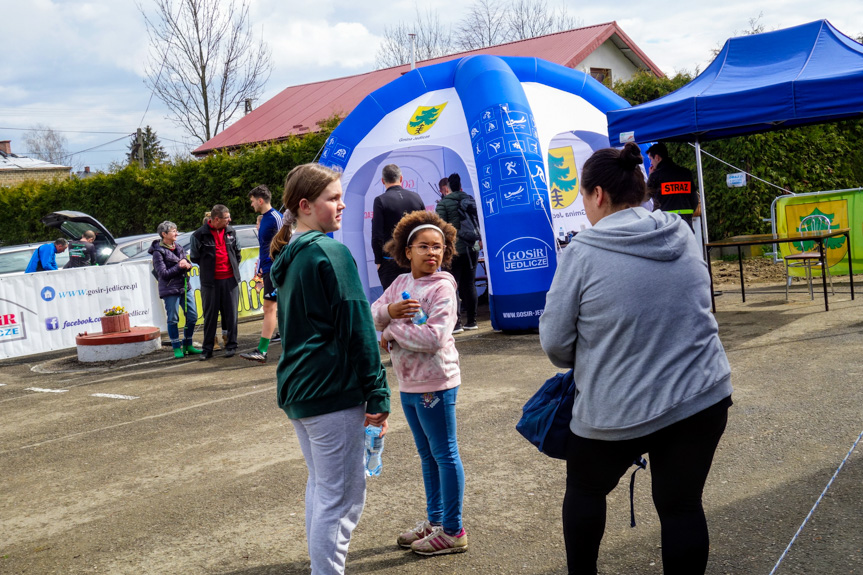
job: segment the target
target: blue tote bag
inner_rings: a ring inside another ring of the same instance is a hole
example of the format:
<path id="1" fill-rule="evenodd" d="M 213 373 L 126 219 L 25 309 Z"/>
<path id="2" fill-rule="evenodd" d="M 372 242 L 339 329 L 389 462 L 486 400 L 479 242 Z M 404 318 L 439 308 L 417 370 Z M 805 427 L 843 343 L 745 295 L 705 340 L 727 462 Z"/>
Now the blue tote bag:
<path id="1" fill-rule="evenodd" d="M 572 369 L 565 373 L 559 373 L 545 382 L 523 407 L 523 415 L 516 426 L 517 430 L 541 452 L 550 457 L 560 459 L 566 459 L 566 444 L 576 391 Z"/>

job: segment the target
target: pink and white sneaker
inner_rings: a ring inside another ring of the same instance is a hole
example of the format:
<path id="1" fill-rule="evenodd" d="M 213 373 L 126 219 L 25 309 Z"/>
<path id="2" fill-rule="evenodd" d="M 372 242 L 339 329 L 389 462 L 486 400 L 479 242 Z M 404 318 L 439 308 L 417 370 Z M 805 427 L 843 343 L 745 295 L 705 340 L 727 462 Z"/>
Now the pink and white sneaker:
<path id="1" fill-rule="evenodd" d="M 411 544 L 411 550 L 415 553 L 426 556 L 465 552 L 469 549 L 465 530 L 462 528 L 458 535 L 452 536 L 445 533 L 441 527 L 434 526 L 432 533 L 423 538 L 418 540 Z"/>
<path id="2" fill-rule="evenodd" d="M 431 534 L 434 528 L 426 519 L 418 523 L 414 529 L 401 533 L 396 540 L 399 547 L 409 549 L 413 543 Z"/>

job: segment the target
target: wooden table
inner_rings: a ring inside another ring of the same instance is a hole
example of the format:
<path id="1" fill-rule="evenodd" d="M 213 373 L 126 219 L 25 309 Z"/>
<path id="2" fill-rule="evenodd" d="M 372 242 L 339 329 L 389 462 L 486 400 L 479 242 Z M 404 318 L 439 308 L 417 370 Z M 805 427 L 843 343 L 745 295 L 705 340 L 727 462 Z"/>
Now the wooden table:
<path id="1" fill-rule="evenodd" d="M 736 236 L 717 241 L 706 243 L 707 260 L 711 283 L 711 293 L 712 307 L 715 314 L 715 301 L 710 253 L 712 248 L 737 247 L 740 274 L 742 299 L 745 303 L 745 291 L 742 260 L 742 246 L 785 243 L 804 241 L 816 241 L 819 247 L 820 261 L 822 265 L 822 279 L 825 303 L 825 310 L 829 311 L 827 290 L 826 263 L 826 257 L 824 249 L 824 239 L 843 235 L 846 237 L 851 295 L 851 299 L 854 300 L 854 291 L 850 236 L 850 228 L 841 228 L 824 231 L 802 232 L 795 232 L 784 234 L 764 234 Z"/>

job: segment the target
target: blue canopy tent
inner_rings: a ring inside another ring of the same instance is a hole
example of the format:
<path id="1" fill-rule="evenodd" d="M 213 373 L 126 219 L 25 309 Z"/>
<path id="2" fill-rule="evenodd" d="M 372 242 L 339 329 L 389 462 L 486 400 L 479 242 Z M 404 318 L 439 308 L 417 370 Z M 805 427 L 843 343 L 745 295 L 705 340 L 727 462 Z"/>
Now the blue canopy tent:
<path id="1" fill-rule="evenodd" d="M 863 115 L 863 46 L 835 29 L 826 19 L 762 34 L 730 38 L 706 70 L 684 87 L 662 98 L 634 107 L 608 112 L 609 139 L 613 142 L 635 141 L 641 143 L 663 140 L 694 142 L 697 150 L 697 166 L 703 216 L 702 227 L 704 241 L 708 242 L 700 146 L 699 142 L 849 118 Z"/>

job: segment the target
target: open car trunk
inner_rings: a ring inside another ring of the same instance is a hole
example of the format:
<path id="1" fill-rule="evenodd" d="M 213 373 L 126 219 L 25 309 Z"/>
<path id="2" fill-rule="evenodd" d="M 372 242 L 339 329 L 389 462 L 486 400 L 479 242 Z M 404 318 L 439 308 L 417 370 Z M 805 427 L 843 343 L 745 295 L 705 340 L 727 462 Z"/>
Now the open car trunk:
<path id="1" fill-rule="evenodd" d="M 96 235 L 95 244 L 97 252 L 97 264 L 102 265 L 107 264 L 116 247 L 116 240 L 105 227 L 96 219 L 85 213 L 74 211 L 56 211 L 44 216 L 41 220 L 44 225 L 58 229 L 69 240 L 76 241 L 80 239 L 85 231 L 92 230 Z"/>

